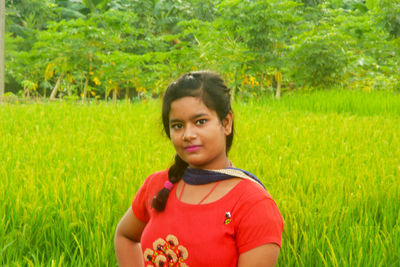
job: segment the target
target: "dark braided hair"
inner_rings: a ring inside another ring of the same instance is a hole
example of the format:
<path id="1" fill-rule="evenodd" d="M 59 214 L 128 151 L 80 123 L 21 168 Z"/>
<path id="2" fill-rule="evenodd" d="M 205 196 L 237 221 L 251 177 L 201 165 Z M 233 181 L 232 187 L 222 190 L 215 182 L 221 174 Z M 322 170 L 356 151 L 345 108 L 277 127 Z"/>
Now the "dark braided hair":
<path id="1" fill-rule="evenodd" d="M 225 84 L 221 76 L 216 73 L 208 71 L 198 71 L 185 74 L 169 85 L 163 98 L 162 111 L 162 119 L 165 132 L 169 139 L 170 137 L 169 115 L 172 102 L 181 98 L 190 96 L 200 98 L 207 108 L 216 112 L 221 122 L 225 119 L 229 112 L 232 112 L 230 94 L 230 90 Z M 171 183 L 175 184 L 181 180 L 184 172 L 189 165 L 178 156 L 176 153 L 174 163 L 170 168 L 168 172 L 168 178 Z M 152 207 L 161 212 L 165 209 L 166 204 L 170 191 L 165 187 L 157 193 L 152 202 Z M 232 131 L 226 138 L 226 153 L 230 150 L 233 140 L 234 133 L 233 130 L 233 121 L 232 124 Z"/>

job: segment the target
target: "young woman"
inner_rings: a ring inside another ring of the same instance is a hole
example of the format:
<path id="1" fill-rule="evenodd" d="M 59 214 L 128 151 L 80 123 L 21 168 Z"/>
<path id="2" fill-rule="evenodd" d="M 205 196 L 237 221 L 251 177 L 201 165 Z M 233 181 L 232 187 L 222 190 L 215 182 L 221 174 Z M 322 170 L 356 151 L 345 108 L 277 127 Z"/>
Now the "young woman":
<path id="1" fill-rule="evenodd" d="M 169 85 L 163 100 L 162 117 L 165 132 L 170 139 L 176 151 L 175 162 L 168 170 L 157 172 L 149 176 L 139 190 L 132 204 L 119 223 L 115 236 L 115 246 L 117 259 L 120 266 L 247 266 L 274 266 L 278 258 L 283 228 L 283 221 L 277 206 L 260 181 L 251 173 L 234 168 L 227 155 L 233 141 L 233 117 L 229 90 L 220 76 L 212 72 L 201 71 L 188 73 Z"/>

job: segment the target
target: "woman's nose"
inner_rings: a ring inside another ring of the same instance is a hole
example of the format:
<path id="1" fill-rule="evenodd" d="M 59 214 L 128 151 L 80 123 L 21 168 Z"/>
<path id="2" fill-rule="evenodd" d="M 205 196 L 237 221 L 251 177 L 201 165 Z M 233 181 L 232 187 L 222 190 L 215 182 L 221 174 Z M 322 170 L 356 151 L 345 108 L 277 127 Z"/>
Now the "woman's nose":
<path id="1" fill-rule="evenodd" d="M 195 129 L 191 126 L 187 125 L 185 128 L 183 135 L 183 140 L 187 141 L 192 139 L 196 137 Z"/>

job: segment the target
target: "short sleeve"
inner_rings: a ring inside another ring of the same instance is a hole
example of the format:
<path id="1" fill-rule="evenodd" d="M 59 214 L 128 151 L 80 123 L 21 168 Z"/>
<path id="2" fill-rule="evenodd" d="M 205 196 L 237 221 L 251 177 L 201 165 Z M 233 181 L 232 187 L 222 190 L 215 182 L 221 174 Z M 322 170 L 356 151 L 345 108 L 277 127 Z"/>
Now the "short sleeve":
<path id="1" fill-rule="evenodd" d="M 147 177 L 145 181 L 138 191 L 132 203 L 132 210 L 136 217 L 143 222 L 146 223 L 150 220 L 151 204 L 153 198 L 158 191 L 163 187 L 164 183 L 168 178 L 168 170 L 163 170 L 165 171 L 160 171 L 152 174 L 148 177 Z"/>
<path id="2" fill-rule="evenodd" d="M 132 203 L 132 210 L 136 217 L 143 222 L 147 223 L 150 219 L 150 215 L 148 209 L 149 196 L 148 195 L 148 189 L 149 179 L 146 179 L 144 183 L 140 188 L 137 193 Z"/>
<path id="3" fill-rule="evenodd" d="M 278 208 L 273 199 L 266 197 L 254 203 L 247 203 L 241 206 L 238 212 L 241 218 L 236 230 L 236 243 L 240 254 L 241 254 L 249 250 L 267 243 L 274 243 L 281 246 L 281 242 L 283 229 L 283 220 Z"/>

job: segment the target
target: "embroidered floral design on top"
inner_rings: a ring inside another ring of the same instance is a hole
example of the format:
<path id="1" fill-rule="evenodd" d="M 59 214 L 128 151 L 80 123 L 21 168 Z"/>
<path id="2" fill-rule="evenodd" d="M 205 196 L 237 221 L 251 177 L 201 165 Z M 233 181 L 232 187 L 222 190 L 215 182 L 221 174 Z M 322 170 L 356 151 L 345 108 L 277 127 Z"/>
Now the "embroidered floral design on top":
<path id="1" fill-rule="evenodd" d="M 173 235 L 168 235 L 165 240 L 161 238 L 159 238 L 153 242 L 153 249 L 147 248 L 144 252 L 144 258 L 146 267 L 152 266 L 163 267 L 170 267 L 174 266 L 181 267 L 187 267 L 188 265 L 184 262 L 188 257 L 188 253 L 187 249 L 183 246 L 179 244 L 177 237 Z"/>
<path id="2" fill-rule="evenodd" d="M 224 223 L 227 224 L 228 224 L 232 221 L 231 217 L 231 213 L 229 212 L 225 212 L 225 219 Z"/>

